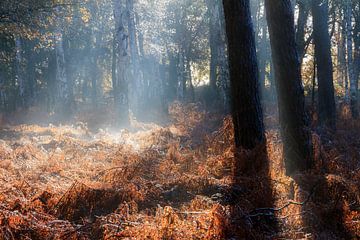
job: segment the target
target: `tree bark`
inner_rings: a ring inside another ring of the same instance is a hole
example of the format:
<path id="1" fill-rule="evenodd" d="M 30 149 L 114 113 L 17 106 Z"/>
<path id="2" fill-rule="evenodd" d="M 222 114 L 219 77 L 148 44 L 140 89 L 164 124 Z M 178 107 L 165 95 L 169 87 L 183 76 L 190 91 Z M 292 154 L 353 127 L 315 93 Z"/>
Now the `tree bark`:
<path id="1" fill-rule="evenodd" d="M 272 56 L 275 72 L 275 79 L 277 90 L 280 122 L 281 128 L 281 133 L 284 145 L 284 152 L 286 172 L 289 176 L 296 172 L 309 169 L 312 165 L 311 137 L 308 125 L 309 123 L 305 108 L 305 101 L 301 78 L 301 70 L 295 40 L 294 17 L 290 0 L 277 1 L 271 0 L 265 0 L 265 4 L 272 52 Z"/>
<path id="2" fill-rule="evenodd" d="M 238 149 L 253 149 L 260 144 L 264 144 L 265 140 L 262 110 L 260 100 L 259 84 L 257 59 L 255 45 L 255 39 L 250 11 L 249 0 L 223 0 L 228 43 L 230 75 L 231 95 L 232 115 L 235 133 L 235 144 Z M 248 168 L 249 163 L 245 163 L 244 168 Z"/>
<path id="3" fill-rule="evenodd" d="M 313 31 L 315 47 L 315 54 L 317 66 L 318 82 L 318 103 L 319 119 L 321 126 L 326 127 L 330 129 L 336 129 L 336 114 L 334 93 L 333 76 L 333 70 L 331 54 L 331 44 L 330 37 L 328 29 L 328 0 L 313 0 L 312 3 L 313 25 L 314 30 Z"/>

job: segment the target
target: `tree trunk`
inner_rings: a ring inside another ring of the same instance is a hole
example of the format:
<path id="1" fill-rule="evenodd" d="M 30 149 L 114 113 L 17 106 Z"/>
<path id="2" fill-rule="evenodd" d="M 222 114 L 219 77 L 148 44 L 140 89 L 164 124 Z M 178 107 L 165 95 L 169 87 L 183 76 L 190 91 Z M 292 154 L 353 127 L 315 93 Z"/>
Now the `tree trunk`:
<path id="1" fill-rule="evenodd" d="M 178 74 L 177 72 L 178 80 L 177 97 L 179 101 L 183 101 L 185 100 L 186 92 L 186 85 L 185 66 L 185 59 L 184 52 L 180 47 L 178 54 Z"/>
<path id="2" fill-rule="evenodd" d="M 301 171 L 309 169 L 312 165 L 311 137 L 308 127 L 308 117 L 306 113 L 304 95 L 301 78 L 301 70 L 295 40 L 294 17 L 290 0 L 279 1 L 265 0 L 265 4 L 269 30 L 272 53 L 272 57 L 275 71 L 275 79 L 277 90 L 279 110 L 279 114 L 281 129 L 281 133 L 284 144 L 284 152 L 286 172 L 289 176 L 297 171 Z"/>
<path id="3" fill-rule="evenodd" d="M 331 44 L 330 37 L 328 29 L 328 0 L 313 0 L 312 3 L 313 25 L 314 30 L 313 31 L 315 47 L 315 54 L 317 66 L 318 84 L 318 103 L 319 119 L 321 126 L 326 127 L 330 129 L 336 129 L 336 114 L 334 93 L 333 76 L 333 71 L 331 53 Z"/>
<path id="4" fill-rule="evenodd" d="M 15 49 L 16 53 L 15 58 L 15 62 L 16 68 L 15 66 L 16 74 L 16 78 L 18 86 L 19 105 L 24 108 L 26 102 L 25 95 L 25 88 L 24 71 L 23 64 L 24 66 L 23 57 L 23 42 L 21 38 L 16 36 L 15 41 Z"/>
<path id="5" fill-rule="evenodd" d="M 259 44 L 259 51 L 258 55 L 259 67 L 259 80 L 261 88 L 262 95 L 264 96 L 266 88 L 266 84 L 265 82 L 266 78 L 266 74 L 267 54 L 267 40 L 268 42 L 267 33 L 267 26 L 265 13 L 264 11 L 260 20 L 259 18 L 259 22 L 261 26 L 261 38 Z"/>
<path id="6" fill-rule="evenodd" d="M 346 1 L 345 3 L 344 16 L 346 24 L 346 32 L 347 40 L 346 44 L 347 52 L 347 58 L 348 74 L 350 82 L 350 105 L 351 111 L 353 118 L 357 118 L 358 116 L 357 95 L 357 87 L 358 81 L 356 78 L 354 70 L 353 46 L 352 27 L 352 1 L 350 0 L 345 0 Z"/>
<path id="7" fill-rule="evenodd" d="M 209 29 L 210 57 L 210 86 L 213 91 L 217 91 L 218 70 L 219 64 L 219 48 L 221 35 L 220 34 L 220 21 L 219 0 L 206 0 L 208 9 L 210 26 L 209 25 Z"/>
<path id="8" fill-rule="evenodd" d="M 195 102 L 195 91 L 193 83 L 191 68 L 191 62 L 187 57 L 186 62 L 186 66 L 185 64 L 186 69 L 187 81 L 189 84 L 189 101 L 191 102 Z"/>
<path id="9" fill-rule="evenodd" d="M 358 16 L 355 16 L 355 24 L 353 37 L 354 39 L 354 64 L 353 62 L 354 68 L 354 78 L 356 82 L 355 84 L 357 97 L 356 99 L 358 99 L 358 92 L 360 69 L 360 15 L 356 15 Z M 357 8 L 358 11 L 360 7 L 360 3 L 358 3 Z M 358 117 L 358 116 L 359 115 L 355 116 Z"/>
<path id="10" fill-rule="evenodd" d="M 305 55 L 305 49 L 306 45 L 305 40 L 305 32 L 307 25 L 307 21 L 309 16 L 310 10 L 308 0 L 304 0 L 302 1 L 298 1 L 299 13 L 297 24 L 296 39 L 297 49 L 300 62 L 302 66 L 303 59 Z"/>
<path id="11" fill-rule="evenodd" d="M 343 84 L 344 89 L 345 93 L 345 101 L 348 102 L 349 100 L 349 89 L 348 82 L 349 84 L 348 77 L 348 73 L 346 61 L 346 21 L 343 14 L 341 21 L 341 26 L 340 53 L 339 51 L 340 57 L 340 65 L 341 73 Z"/>
<path id="12" fill-rule="evenodd" d="M 30 106 L 34 103 L 35 99 L 36 85 L 37 85 L 35 72 L 36 70 L 36 66 L 35 62 L 36 60 L 34 50 L 34 42 L 30 40 L 28 40 L 26 44 L 26 53 L 27 63 L 26 67 L 27 79 L 28 79 L 26 87 L 26 107 Z"/>
<path id="13" fill-rule="evenodd" d="M 135 114 L 139 110 L 140 104 L 143 94 L 143 89 L 142 82 L 140 78 L 141 74 L 140 73 L 138 47 L 136 39 L 136 26 L 135 19 L 134 0 L 126 0 L 126 5 L 128 14 L 127 19 L 128 26 L 129 42 L 130 61 L 131 83 L 132 89 L 131 87 L 130 102 L 133 108 L 132 110 Z"/>
<path id="14" fill-rule="evenodd" d="M 238 149 L 253 149 L 259 145 L 265 143 L 265 139 L 262 110 L 260 101 L 260 97 L 258 75 L 258 69 L 254 35 L 249 3 L 249 0 L 223 0 L 228 44 L 230 75 L 232 115 L 235 133 L 235 144 Z M 244 163 L 244 169 L 248 169 L 253 162 Z"/>
<path id="15" fill-rule="evenodd" d="M 60 114 L 64 114 L 67 115 L 71 114 L 70 92 L 67 75 L 66 70 L 65 54 L 64 50 L 63 41 L 63 35 L 61 29 L 57 25 L 55 33 L 55 45 L 56 67 L 56 86 L 57 90 L 55 107 L 55 111 Z"/>
<path id="16" fill-rule="evenodd" d="M 129 115 L 128 92 L 127 71 L 129 59 L 128 52 L 128 36 L 126 35 L 124 26 L 123 19 L 126 13 L 122 0 L 114 0 L 114 10 L 115 28 L 116 62 L 116 87 L 114 95 L 115 95 L 115 111 L 117 119 L 117 126 L 128 126 L 130 122 L 129 121 Z"/>

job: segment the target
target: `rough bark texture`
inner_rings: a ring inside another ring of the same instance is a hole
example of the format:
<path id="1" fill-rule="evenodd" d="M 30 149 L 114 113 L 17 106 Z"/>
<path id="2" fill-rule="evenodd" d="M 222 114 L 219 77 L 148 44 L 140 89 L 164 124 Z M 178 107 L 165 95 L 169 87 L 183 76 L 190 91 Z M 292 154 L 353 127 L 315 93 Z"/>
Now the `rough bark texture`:
<path id="1" fill-rule="evenodd" d="M 315 47 L 315 55 L 317 64 L 318 82 L 318 105 L 319 119 L 321 126 L 326 127 L 331 129 L 335 129 L 336 125 L 336 114 L 334 93 L 333 76 L 333 70 L 331 54 L 331 46 L 330 37 L 328 29 L 328 0 L 313 0 L 312 3 L 313 25 L 314 30 L 313 31 Z"/>
<path id="2" fill-rule="evenodd" d="M 281 133 L 284 144 L 284 152 L 286 172 L 290 175 L 297 171 L 309 169 L 312 165 L 311 139 L 308 127 L 308 120 L 305 108 L 304 94 L 301 79 L 301 75 L 300 64 L 297 52 L 295 40 L 294 17 L 290 0 L 279 1 L 267 0 L 265 2 L 271 45 L 273 62 L 275 71 L 275 79 L 277 90 L 279 109 L 279 113 L 281 128 Z"/>
<path id="3" fill-rule="evenodd" d="M 230 76 L 231 94 L 232 114 L 235 131 L 235 141 L 237 149 L 254 149 L 258 144 L 262 144 L 265 140 L 262 110 L 260 100 L 257 59 L 255 45 L 255 39 L 250 11 L 249 0 L 223 0 L 228 41 Z"/>

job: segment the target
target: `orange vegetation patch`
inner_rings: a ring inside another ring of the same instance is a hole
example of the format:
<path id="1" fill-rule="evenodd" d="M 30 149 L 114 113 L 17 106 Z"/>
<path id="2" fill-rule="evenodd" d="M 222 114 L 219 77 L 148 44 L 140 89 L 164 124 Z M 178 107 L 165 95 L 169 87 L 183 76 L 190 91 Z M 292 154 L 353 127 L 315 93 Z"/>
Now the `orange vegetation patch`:
<path id="1" fill-rule="evenodd" d="M 174 123 L 164 127 L 153 124 L 132 123 L 142 131 L 124 131 L 112 132 L 106 129 L 93 133 L 82 123 L 64 126 L 50 126 L 26 125 L 5 127 L 0 132 L 0 180 L 1 187 L 0 200 L 0 239 L 227 239 L 324 239 L 355 238 L 360 236 L 359 162 L 360 146 L 360 125 L 348 119 L 341 120 L 336 134 L 313 135 L 316 167 L 313 171 L 297 175 L 293 178 L 285 176 L 282 160 L 282 143 L 273 117 L 268 116 L 271 127 L 267 132 L 268 171 L 256 171 L 251 175 L 234 175 L 236 164 L 234 157 L 233 132 L 231 117 L 224 118 L 201 111 L 197 105 L 184 106 L 178 103 L 169 108 Z M 243 152 L 242 157 L 249 153 Z"/>

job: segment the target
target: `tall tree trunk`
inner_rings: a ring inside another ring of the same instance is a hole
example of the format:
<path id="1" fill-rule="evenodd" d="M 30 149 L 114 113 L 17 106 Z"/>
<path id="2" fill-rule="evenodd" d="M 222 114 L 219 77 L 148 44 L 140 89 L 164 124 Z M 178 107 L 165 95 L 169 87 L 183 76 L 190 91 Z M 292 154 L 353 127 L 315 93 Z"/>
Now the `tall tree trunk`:
<path id="1" fill-rule="evenodd" d="M 344 16 L 344 11 L 342 11 L 343 13 L 341 17 L 341 26 L 340 53 L 339 51 L 340 57 L 340 62 L 341 72 L 344 90 L 345 92 L 345 101 L 348 102 L 349 100 L 349 88 L 348 83 L 349 85 L 348 77 L 348 73 L 346 61 L 346 20 Z"/>
<path id="2" fill-rule="evenodd" d="M 67 75 L 66 70 L 65 54 L 64 50 L 63 41 L 63 35 L 61 30 L 58 26 L 55 32 L 55 45 L 56 67 L 56 86 L 57 90 L 56 99 L 56 111 L 60 114 L 67 114 L 65 115 L 71 114 L 70 92 Z"/>
<path id="3" fill-rule="evenodd" d="M 191 102 L 195 102 L 195 91 L 193 83 L 191 68 L 191 60 L 187 58 L 186 61 L 186 66 L 185 64 L 186 69 L 187 81 L 189 84 L 189 101 Z"/>
<path id="4" fill-rule="evenodd" d="M 34 50 L 34 42 L 30 40 L 28 40 L 26 44 L 26 53 L 27 63 L 26 68 L 27 78 L 28 80 L 26 86 L 26 98 L 27 100 L 26 107 L 28 107 L 34 103 L 35 99 L 36 85 L 37 85 L 35 71 L 36 71 L 35 60 L 36 60 Z"/>
<path id="5" fill-rule="evenodd" d="M 265 82 L 266 78 L 266 74 L 267 54 L 267 40 L 268 42 L 267 33 L 267 26 L 265 12 L 264 10 L 263 14 L 259 20 L 260 25 L 261 29 L 261 38 L 259 44 L 259 51 L 258 55 L 259 65 L 259 80 L 263 96 L 264 96 L 266 88 L 266 84 Z"/>
<path id="6" fill-rule="evenodd" d="M 218 70 L 219 64 L 219 48 L 221 35 L 220 34 L 220 18 L 219 14 L 220 14 L 219 8 L 220 2 L 219 0 L 206 0 L 207 4 L 209 16 L 210 25 L 209 28 L 209 32 L 210 54 L 210 86 L 213 91 L 217 91 Z"/>
<path id="7" fill-rule="evenodd" d="M 180 47 L 178 54 L 178 68 L 177 72 L 178 80 L 177 97 L 179 101 L 183 101 L 185 100 L 186 92 L 186 85 L 185 66 L 185 62 L 184 49 L 183 51 Z"/>
<path id="8" fill-rule="evenodd" d="M 347 52 L 347 58 L 348 74 L 350 82 L 350 105 L 351 111 L 353 118 L 357 118 L 358 116 L 357 95 L 357 87 L 358 81 L 356 78 L 354 70 L 353 46 L 352 27 L 352 1 L 350 0 L 345 0 L 345 7 L 344 16 L 346 24 L 346 34 L 347 40 L 346 44 Z"/>
<path id="9" fill-rule="evenodd" d="M 339 16 L 340 19 L 339 20 L 337 32 L 337 55 L 338 75 L 338 84 L 342 87 L 344 87 L 345 81 L 345 74 L 346 76 L 345 68 L 346 70 L 345 64 L 346 60 L 345 55 L 345 42 L 343 38 L 344 38 L 342 27 L 342 18 L 343 17 Z"/>
<path id="10" fill-rule="evenodd" d="M 297 22 L 296 41 L 297 45 L 297 49 L 300 62 L 302 66 L 303 59 L 305 55 L 305 49 L 306 45 L 305 38 L 305 32 L 307 25 L 307 21 L 309 16 L 310 10 L 308 0 L 301 0 L 303 1 L 298 1 L 299 13 L 298 19 Z"/>
<path id="11" fill-rule="evenodd" d="M 23 51 L 23 41 L 20 37 L 16 37 L 15 40 L 15 49 L 16 53 L 15 58 L 15 62 L 16 68 L 15 66 L 16 74 L 16 79 L 18 86 L 19 105 L 24 108 L 26 102 L 25 95 L 25 88 L 26 90 L 24 75 L 24 71 L 23 64 L 24 66 Z"/>
<path id="12" fill-rule="evenodd" d="M 265 0 L 266 11 L 270 36 L 272 55 L 275 72 L 275 79 L 277 90 L 281 133 L 284 144 L 284 152 L 286 172 L 289 176 L 297 171 L 308 170 L 312 165 L 311 137 L 308 125 L 308 117 L 306 113 L 304 95 L 301 78 L 301 70 L 295 40 L 294 17 L 290 0 L 275 1 L 269 0 Z"/>
<path id="13" fill-rule="evenodd" d="M 143 95 L 143 89 L 142 82 L 140 78 L 141 77 L 139 63 L 138 49 L 136 37 L 136 26 L 135 19 L 134 0 L 126 0 L 126 5 L 128 14 L 127 18 L 129 39 L 129 47 L 130 57 L 131 87 L 132 85 L 130 97 L 131 95 L 131 101 L 133 109 L 134 114 L 139 110 L 140 104 L 141 99 Z"/>
<path id="14" fill-rule="evenodd" d="M 264 127 L 262 110 L 260 100 L 257 58 L 255 44 L 255 39 L 250 9 L 249 0 L 223 0 L 228 44 L 230 75 L 231 95 L 232 115 L 235 133 L 235 144 L 238 149 L 253 149 L 259 145 L 265 143 Z M 250 162 L 242 164 L 244 169 L 250 168 L 253 163 Z"/>
<path id="15" fill-rule="evenodd" d="M 333 76 L 333 70 L 331 54 L 331 44 L 330 37 L 328 29 L 328 0 L 313 0 L 312 3 L 313 25 L 314 30 L 313 31 L 315 47 L 315 54 L 317 66 L 318 84 L 318 103 L 319 119 L 321 126 L 326 127 L 332 129 L 336 129 L 336 113 L 334 93 Z"/>
<path id="16" fill-rule="evenodd" d="M 115 98 L 117 90 L 117 75 L 116 77 L 117 71 L 116 72 L 117 62 L 117 46 L 116 42 L 117 42 L 116 38 L 116 34 L 114 30 L 112 46 L 112 63 L 111 72 L 112 82 L 112 86 L 114 97 Z"/>
<path id="17" fill-rule="evenodd" d="M 355 84 L 357 97 L 358 100 L 358 91 L 360 72 L 360 14 L 359 14 L 355 16 L 355 24 L 353 37 L 354 39 L 354 63 L 353 61 L 354 69 L 354 78 L 356 82 Z M 360 4 L 359 1 L 355 9 L 358 11 L 360 10 Z"/>
<path id="18" fill-rule="evenodd" d="M 128 126 L 130 122 L 129 121 L 129 113 L 128 92 L 127 71 L 129 59 L 128 52 L 128 36 L 126 35 L 124 26 L 123 19 L 126 13 L 126 9 L 124 7 L 123 0 L 113 0 L 114 6 L 115 32 L 116 56 L 116 85 L 115 94 L 115 111 L 117 119 L 117 126 Z"/>

